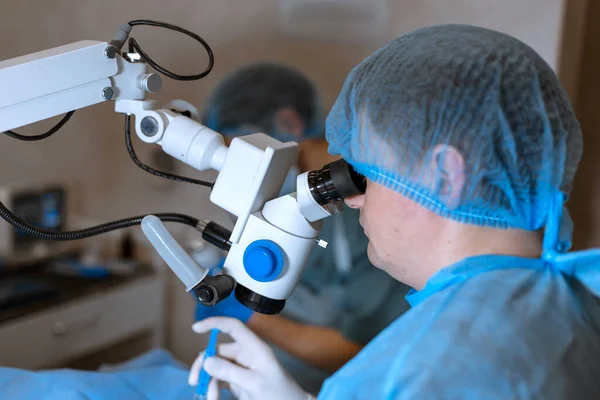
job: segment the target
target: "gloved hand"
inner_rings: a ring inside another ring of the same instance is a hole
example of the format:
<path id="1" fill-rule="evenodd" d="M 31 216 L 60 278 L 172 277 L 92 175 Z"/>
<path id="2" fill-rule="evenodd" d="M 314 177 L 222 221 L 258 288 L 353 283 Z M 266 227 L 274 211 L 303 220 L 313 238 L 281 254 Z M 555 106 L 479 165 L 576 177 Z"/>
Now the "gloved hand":
<path id="1" fill-rule="evenodd" d="M 205 362 L 204 368 L 208 374 L 212 376 L 208 392 L 208 400 L 218 400 L 218 380 L 229 385 L 232 393 L 240 400 L 314 400 L 313 396 L 303 391 L 291 378 L 280 365 L 269 346 L 257 337 L 248 327 L 238 320 L 230 318 L 214 317 L 198 322 L 193 326 L 193 330 L 198 333 L 205 333 L 213 329 L 217 329 L 231 336 L 234 342 L 219 345 L 217 351 L 218 356 L 208 358 Z M 198 376 L 202 366 L 203 354 L 202 352 L 192 366 L 188 381 L 190 385 L 196 386 L 198 382 Z"/>
<path id="2" fill-rule="evenodd" d="M 244 323 L 248 321 L 252 315 L 253 311 L 244 306 L 238 301 L 233 293 L 229 297 L 213 306 L 204 306 L 198 302 L 195 312 L 195 321 L 200 321 L 210 317 L 223 316 L 237 319 Z"/>

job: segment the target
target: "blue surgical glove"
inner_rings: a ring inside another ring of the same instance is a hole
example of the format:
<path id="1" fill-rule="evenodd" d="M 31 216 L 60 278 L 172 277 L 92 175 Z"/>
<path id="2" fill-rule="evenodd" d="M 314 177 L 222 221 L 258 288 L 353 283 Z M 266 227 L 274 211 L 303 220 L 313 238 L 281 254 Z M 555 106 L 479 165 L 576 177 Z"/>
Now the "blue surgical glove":
<path id="1" fill-rule="evenodd" d="M 243 305 L 238 301 L 233 293 L 229 297 L 213 306 L 204 306 L 198 302 L 195 312 L 195 321 L 199 321 L 211 317 L 220 316 L 234 318 L 239 320 L 244 323 L 248 321 L 254 312 Z"/>

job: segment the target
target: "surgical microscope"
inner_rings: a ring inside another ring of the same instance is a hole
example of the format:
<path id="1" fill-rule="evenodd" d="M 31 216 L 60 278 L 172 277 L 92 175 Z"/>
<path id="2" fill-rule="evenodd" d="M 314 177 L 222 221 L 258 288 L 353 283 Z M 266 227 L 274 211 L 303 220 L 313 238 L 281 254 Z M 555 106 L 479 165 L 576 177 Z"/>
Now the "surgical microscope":
<path id="1" fill-rule="evenodd" d="M 129 155 L 138 167 L 157 176 L 205 186 L 210 189 L 210 201 L 238 218 L 231 231 L 213 222 L 173 213 L 138 216 L 71 232 L 54 232 L 35 227 L 17 217 L 0 202 L 0 217 L 26 234 L 48 240 L 76 240 L 139 224 L 150 243 L 185 286 L 203 305 L 212 306 L 233 293 L 242 304 L 254 311 L 265 314 L 279 314 L 299 280 L 309 253 L 316 244 L 326 248 L 328 244 L 318 238 L 323 219 L 343 210 L 343 199 L 365 192 L 366 180 L 342 159 L 318 169 L 298 175 L 296 193 L 279 196 L 287 172 L 295 162 L 299 148 L 297 142 L 282 143 L 261 132 L 233 139 L 227 148 L 223 136 L 185 115 L 187 111 L 155 108 L 154 102 L 146 99 L 147 95 L 158 92 L 162 85 L 161 75 L 180 81 L 194 81 L 204 78 L 213 69 L 214 57 L 208 44 L 198 35 L 175 25 L 149 20 L 135 20 L 121 26 L 111 42 L 82 41 L 0 62 L 0 132 L 18 140 L 35 141 L 47 138 L 64 126 L 76 110 L 106 101 L 114 101 L 115 112 L 125 114 L 125 141 Z M 156 63 L 130 34 L 133 27 L 141 25 L 165 28 L 190 36 L 202 45 L 208 54 L 208 67 L 197 75 L 178 75 Z M 214 276 L 194 261 L 168 232 L 162 222 L 182 223 L 195 228 L 208 243 L 227 251 L 222 273 Z M 218 174 L 215 182 L 206 182 L 159 171 L 141 162 L 136 156 L 131 139 L 132 115 L 135 133 L 145 143 L 159 145 L 164 152 L 199 171 L 216 170 Z M 47 132 L 37 135 L 22 135 L 12 129 L 64 114 L 62 120 Z M 122 51 L 127 43 L 129 51 Z"/>

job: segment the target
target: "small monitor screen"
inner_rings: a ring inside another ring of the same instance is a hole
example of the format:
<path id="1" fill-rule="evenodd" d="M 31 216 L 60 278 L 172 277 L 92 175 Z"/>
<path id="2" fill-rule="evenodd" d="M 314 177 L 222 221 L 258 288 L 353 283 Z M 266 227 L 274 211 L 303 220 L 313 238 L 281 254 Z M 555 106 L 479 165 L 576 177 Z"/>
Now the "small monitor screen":
<path id="1" fill-rule="evenodd" d="M 30 191 L 17 193 L 13 198 L 12 205 L 13 212 L 17 217 L 34 226 L 56 232 L 63 230 L 64 222 L 65 195 L 63 188 L 52 188 L 41 191 Z M 22 231 L 15 228 L 14 233 L 14 241 L 16 249 L 21 249 L 36 242 L 37 238 L 27 235 Z"/>

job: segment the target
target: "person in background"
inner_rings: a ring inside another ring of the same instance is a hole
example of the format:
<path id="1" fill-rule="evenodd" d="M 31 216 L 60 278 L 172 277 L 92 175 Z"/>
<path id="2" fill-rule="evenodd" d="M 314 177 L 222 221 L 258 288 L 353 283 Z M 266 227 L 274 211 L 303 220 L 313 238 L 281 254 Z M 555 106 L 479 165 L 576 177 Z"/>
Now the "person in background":
<path id="1" fill-rule="evenodd" d="M 377 334 L 409 308 L 404 297 L 409 288 L 370 264 L 367 254 L 367 240 L 359 223 L 359 210 L 348 209 L 325 220 L 320 237 L 330 243 L 327 249 L 316 247 L 311 253 L 300 281 L 281 314 L 272 316 L 255 313 L 240 304 L 233 295 L 213 307 L 197 306 L 196 321 L 212 316 L 227 316 L 239 319 L 269 344 L 284 367 L 306 391 L 317 392 L 325 379 L 358 353 Z M 202 123 L 225 136 L 229 141 L 232 137 L 260 132 L 265 133 L 283 142 L 294 141 L 300 144 L 298 164 L 289 171 L 280 195 L 295 192 L 296 176 L 305 171 L 319 168 L 335 159 L 327 153 L 327 143 L 324 139 L 324 121 L 320 97 L 314 85 L 298 71 L 285 66 L 260 62 L 240 68 L 224 79 L 209 97 L 204 110 Z"/>

